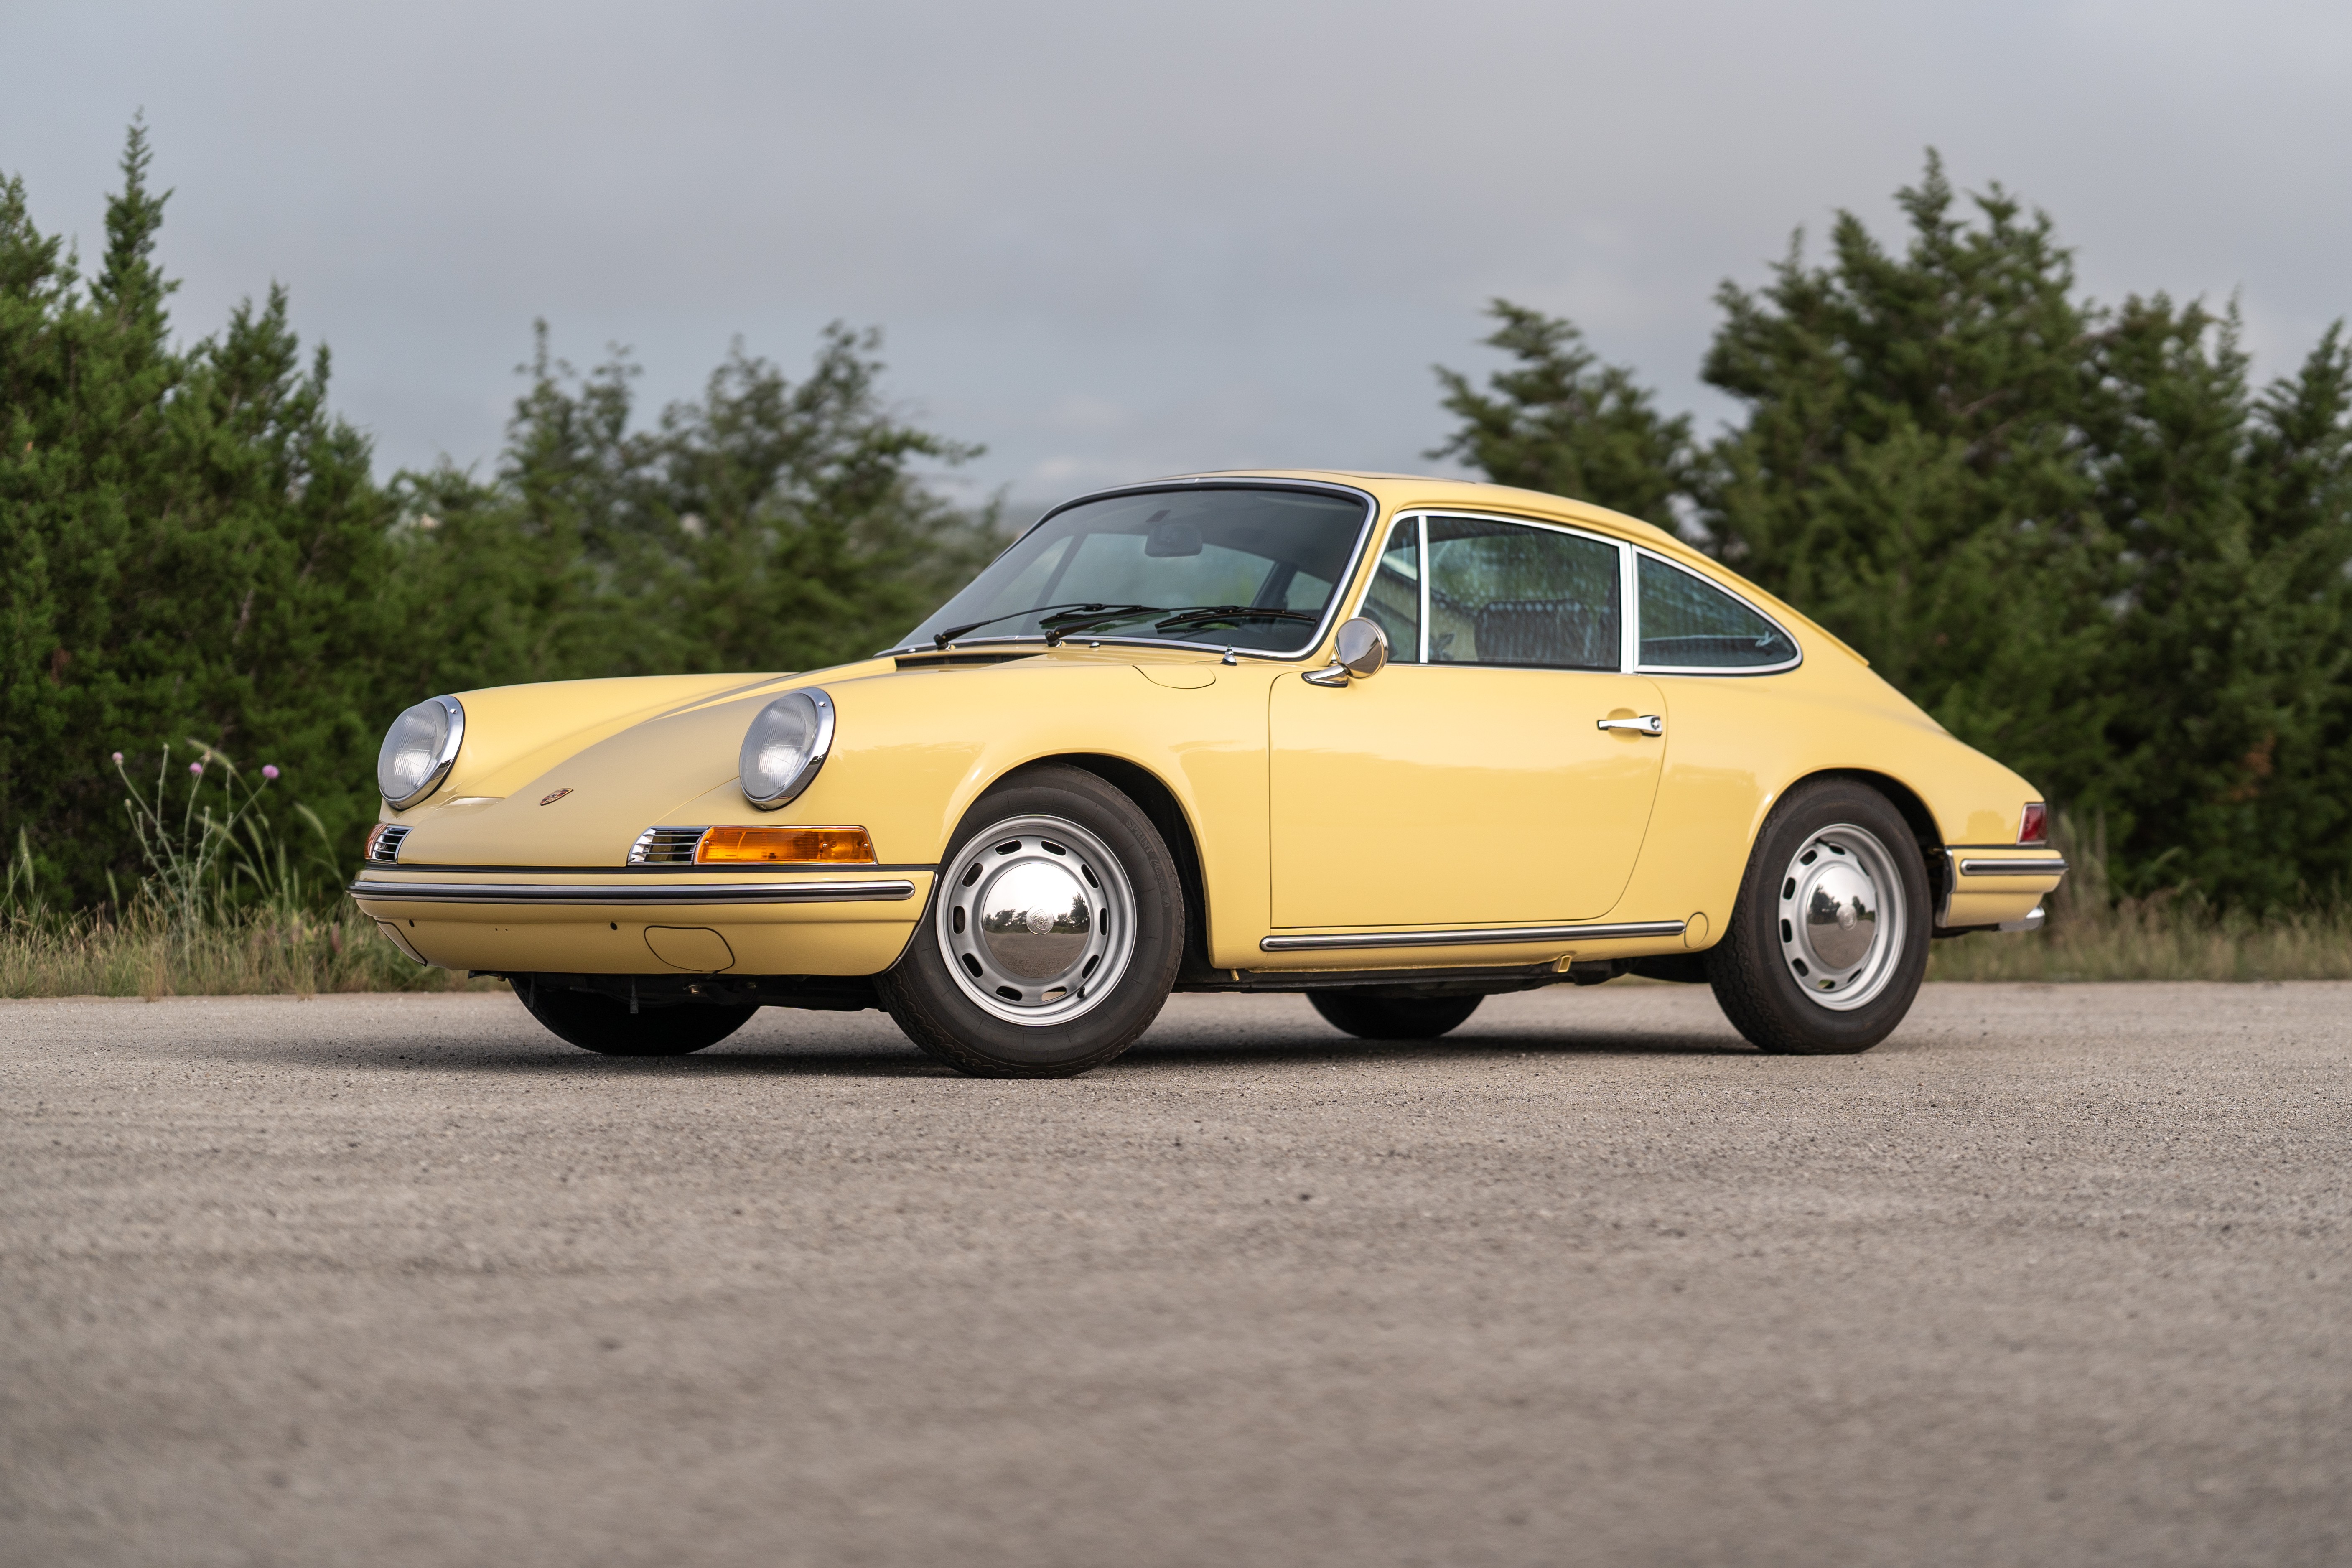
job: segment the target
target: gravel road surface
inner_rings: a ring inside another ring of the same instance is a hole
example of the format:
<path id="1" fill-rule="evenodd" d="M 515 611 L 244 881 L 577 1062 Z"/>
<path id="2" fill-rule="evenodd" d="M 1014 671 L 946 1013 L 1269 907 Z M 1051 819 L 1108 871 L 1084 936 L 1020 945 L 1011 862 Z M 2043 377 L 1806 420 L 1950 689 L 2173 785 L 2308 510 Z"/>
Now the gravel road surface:
<path id="1" fill-rule="evenodd" d="M 1374 1047 L 1337 1036 L 1297 998 L 1178 998 L 1136 1052 L 1074 1082 L 973 1082 L 933 1068 L 879 1016 L 776 1013 L 700 1058 L 606 1061 L 557 1044 L 509 995 L 0 1004 L 0 1561 L 9 1564 L 2335 1564 L 2352 1561 L 2352 985 L 1932 986 L 1895 1039 L 1860 1058 L 1768 1058 L 1748 1051 L 1699 989 L 1621 984 L 1496 999 L 1445 1044 Z"/>

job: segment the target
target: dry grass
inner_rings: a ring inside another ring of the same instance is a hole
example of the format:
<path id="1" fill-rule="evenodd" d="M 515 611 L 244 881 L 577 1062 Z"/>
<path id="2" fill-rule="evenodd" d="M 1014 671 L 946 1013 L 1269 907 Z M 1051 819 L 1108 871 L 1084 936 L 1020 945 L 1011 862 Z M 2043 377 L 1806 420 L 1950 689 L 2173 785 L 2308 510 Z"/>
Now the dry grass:
<path id="1" fill-rule="evenodd" d="M 0 997 L 19 998 L 79 995 L 144 996 L 494 989 L 498 982 L 470 982 L 447 970 L 420 968 L 383 938 L 372 922 L 346 903 L 337 917 L 280 920 L 263 912 L 181 935 L 153 918 L 110 923 L 93 917 L 0 923 Z M 2130 902 L 2091 912 L 2061 905 L 2049 930 L 2031 934 L 1981 933 L 1935 944 L 1928 978 L 1945 981 L 2286 980 L 2352 978 L 2352 917 L 2342 913 L 2285 915 L 2261 921 L 2161 900 Z"/>
<path id="2" fill-rule="evenodd" d="M 2060 813 L 2052 839 L 2074 868 L 2048 903 L 2048 925 L 2034 933 L 1979 933 L 1935 943 L 1927 974 L 1932 981 L 2252 981 L 2352 978 L 2352 907 L 2278 912 L 2263 917 L 2216 910 L 2194 895 L 2168 890 L 2144 899 L 2116 899 L 2109 880 L 2105 822 L 2080 825 Z"/>
<path id="3" fill-rule="evenodd" d="M 2105 910 L 2056 910 L 2050 926 L 2035 933 L 1979 933 L 1935 943 L 1928 973 L 1930 981 L 2125 981 L 2153 980 L 2249 981 L 2352 978 L 2352 918 L 2342 912 L 2284 914 L 2260 921 L 2241 915 L 2221 916 L 2178 900 L 2124 901 Z"/>
<path id="4" fill-rule="evenodd" d="M 324 992 L 440 991 L 493 986 L 491 982 L 471 983 L 449 971 L 419 967 L 394 947 L 347 900 L 332 917 L 297 914 L 289 918 L 263 910 L 183 928 L 139 907 L 119 922 L 89 914 L 42 919 L 13 918 L 0 924 L 0 996 L 20 998 L 89 995 L 156 997 L 179 994 L 313 994 Z"/>
<path id="5" fill-rule="evenodd" d="M 495 989 L 445 970 L 419 967 L 393 946 L 346 899 L 331 917 L 265 907 L 230 915 L 218 910 L 193 923 L 166 918 L 167 904 L 149 897 L 120 921 L 95 915 L 0 914 L 0 996 L 18 998 L 79 995 L 142 996 Z M 2104 834 L 2078 832 L 2062 820 L 2057 837 L 2075 870 L 2052 901 L 2048 929 L 2031 934 L 1980 933 L 1935 943 L 1927 977 L 1946 981 L 2248 981 L 2352 978 L 2352 908 L 2260 917 L 2215 911 L 2191 897 L 2112 900 L 2105 876 Z"/>

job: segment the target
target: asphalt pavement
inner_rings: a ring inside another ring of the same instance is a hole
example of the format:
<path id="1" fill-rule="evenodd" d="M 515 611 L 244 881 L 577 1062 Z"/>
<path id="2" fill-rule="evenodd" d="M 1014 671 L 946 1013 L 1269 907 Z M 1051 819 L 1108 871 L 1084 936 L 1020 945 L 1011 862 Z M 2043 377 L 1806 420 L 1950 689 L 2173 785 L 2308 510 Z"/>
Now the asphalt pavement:
<path id="1" fill-rule="evenodd" d="M 2352 984 L 1932 986 L 1895 1037 L 1859 1058 L 1768 1058 L 1747 1049 L 1698 988 L 1623 984 L 1497 998 L 1444 1043 L 1371 1047 L 1332 1032 L 1297 998 L 1180 998 L 1121 1062 L 1070 1082 L 974 1082 L 931 1067 L 879 1016 L 765 1013 L 733 1040 L 683 1060 L 608 1061 L 556 1043 L 509 995 L 0 1003 L 0 1564 L 2335 1564 L 2352 1561 Z"/>

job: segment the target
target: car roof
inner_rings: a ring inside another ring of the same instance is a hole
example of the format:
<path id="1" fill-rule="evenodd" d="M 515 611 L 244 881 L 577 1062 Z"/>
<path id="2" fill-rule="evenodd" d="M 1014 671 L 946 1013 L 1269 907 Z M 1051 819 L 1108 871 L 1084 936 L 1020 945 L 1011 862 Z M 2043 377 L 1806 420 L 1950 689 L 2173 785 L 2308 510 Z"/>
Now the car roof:
<path id="1" fill-rule="evenodd" d="M 1175 475 L 1139 482 L 1142 486 L 1196 480 L 1273 479 L 1340 484 L 1371 494 L 1385 512 L 1424 508 L 1449 508 L 1497 512 L 1587 526 L 1622 537 L 1689 566 L 1748 596 L 1785 620 L 1795 623 L 1867 667 L 1869 660 L 1807 615 L 1659 527 L 1637 518 L 1591 503 L 1545 492 L 1459 478 L 1356 470 L 1268 468 L 1212 471 Z"/>
<path id="2" fill-rule="evenodd" d="M 1275 479 L 1342 484 L 1371 493 L 1387 510 L 1428 507 L 1453 507 L 1506 512 L 1594 525 L 1682 558 L 1698 553 L 1668 532 L 1644 521 L 1588 502 L 1539 491 L 1458 478 L 1355 470 L 1269 468 L 1211 471 L 1167 476 L 1140 483 L 1148 485 L 1196 480 Z"/>

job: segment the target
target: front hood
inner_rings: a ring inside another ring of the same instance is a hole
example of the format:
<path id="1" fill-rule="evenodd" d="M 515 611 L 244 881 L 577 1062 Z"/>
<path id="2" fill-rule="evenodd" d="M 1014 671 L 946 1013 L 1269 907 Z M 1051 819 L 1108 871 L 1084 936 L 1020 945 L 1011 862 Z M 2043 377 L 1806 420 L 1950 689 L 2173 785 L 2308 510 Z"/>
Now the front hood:
<path id="1" fill-rule="evenodd" d="M 1042 751 L 1144 755 L 1148 738 L 1180 731 L 1193 736 L 1192 749 L 1264 745 L 1263 691 L 1266 670 L 1223 670 L 1213 658 L 1192 652 L 1106 648 L 1057 650 L 970 667 L 921 662 L 908 669 L 887 658 L 791 676 L 712 678 L 693 691 L 649 709 L 635 692 L 627 713 L 542 740 L 505 763 L 507 729 L 546 728 L 542 709 L 577 695 L 562 686 L 520 687 L 467 695 L 467 752 L 480 747 L 473 773 L 396 819 L 413 827 L 397 852 L 403 868 L 602 869 L 620 868 L 647 826 L 804 823 L 868 826 L 884 863 L 929 862 L 967 800 L 989 778 Z M 760 709 L 786 689 L 820 685 L 832 695 L 840 723 L 831 756 L 806 792 L 777 813 L 762 812 L 741 796 L 737 773 L 741 737 Z M 1240 707 L 1204 700 L 1228 689 Z"/>
<path id="2" fill-rule="evenodd" d="M 434 798 L 394 817 L 413 827 L 399 851 L 402 865 L 607 868 L 620 866 L 644 827 L 670 820 L 671 808 L 734 781 L 741 736 L 754 713 L 781 691 L 844 671 L 793 676 L 731 676 L 549 684 L 462 693 L 468 726 L 459 766 Z"/>

